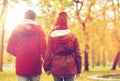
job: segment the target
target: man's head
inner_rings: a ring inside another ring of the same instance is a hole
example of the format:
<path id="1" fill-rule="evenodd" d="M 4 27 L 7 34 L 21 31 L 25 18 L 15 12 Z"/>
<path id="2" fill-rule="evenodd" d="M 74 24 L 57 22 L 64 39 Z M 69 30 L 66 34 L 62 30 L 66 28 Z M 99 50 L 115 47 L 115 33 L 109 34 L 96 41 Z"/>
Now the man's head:
<path id="1" fill-rule="evenodd" d="M 27 19 L 35 20 L 36 16 L 35 12 L 31 10 L 29 10 L 25 12 L 25 14 L 24 18 Z"/>

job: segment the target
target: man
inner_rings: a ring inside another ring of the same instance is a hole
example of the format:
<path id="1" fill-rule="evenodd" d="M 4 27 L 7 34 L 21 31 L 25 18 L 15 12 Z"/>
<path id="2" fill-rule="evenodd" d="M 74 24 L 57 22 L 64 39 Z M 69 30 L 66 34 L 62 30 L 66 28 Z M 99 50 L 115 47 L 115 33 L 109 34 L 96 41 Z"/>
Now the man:
<path id="1" fill-rule="evenodd" d="M 42 56 L 43 56 L 45 52 L 46 44 L 45 36 L 44 32 L 41 27 L 39 27 L 35 21 L 36 15 L 33 10 L 28 10 L 25 14 L 24 18 L 25 18 L 15 29 L 12 34 L 9 40 L 7 48 L 7 52 L 16 57 L 16 73 L 18 76 L 18 81 L 39 81 L 40 79 L 40 75 L 42 72 Z"/>

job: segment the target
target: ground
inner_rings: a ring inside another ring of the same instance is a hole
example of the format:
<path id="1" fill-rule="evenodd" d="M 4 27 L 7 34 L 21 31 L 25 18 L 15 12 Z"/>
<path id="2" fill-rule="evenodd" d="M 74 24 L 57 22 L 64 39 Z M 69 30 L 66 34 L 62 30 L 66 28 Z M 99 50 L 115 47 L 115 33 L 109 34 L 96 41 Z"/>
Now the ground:
<path id="1" fill-rule="evenodd" d="M 94 81 L 96 80 L 91 80 L 87 77 L 90 76 L 95 75 L 108 74 L 114 74 L 118 73 L 116 74 L 120 73 L 120 69 L 114 70 L 113 71 L 109 68 L 111 67 L 94 67 L 96 68 L 91 68 L 90 71 L 87 72 L 83 71 L 82 72 L 80 76 L 81 77 L 77 77 L 76 76 L 75 81 Z M 2 73 L 1 71 L 0 74 L 0 81 L 17 81 L 17 76 L 15 74 L 15 69 L 9 68 L 4 68 Z M 41 81 L 53 81 L 51 74 L 50 76 L 46 75 L 47 74 L 43 71 L 42 75 L 41 76 Z"/>

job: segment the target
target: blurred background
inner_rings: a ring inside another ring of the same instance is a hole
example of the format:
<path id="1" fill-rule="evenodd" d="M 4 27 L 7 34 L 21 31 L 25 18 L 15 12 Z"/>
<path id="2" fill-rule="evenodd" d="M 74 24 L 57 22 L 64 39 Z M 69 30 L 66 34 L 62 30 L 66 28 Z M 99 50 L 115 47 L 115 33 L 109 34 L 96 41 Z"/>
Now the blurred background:
<path id="1" fill-rule="evenodd" d="M 37 15 L 37 19 L 36 20 L 39 25 L 44 29 L 47 38 L 49 32 L 54 26 L 58 13 L 62 11 L 66 11 L 67 12 L 69 17 L 68 20 L 68 24 L 70 28 L 77 36 L 79 40 L 80 48 L 83 60 L 83 70 L 85 71 L 89 71 L 91 67 L 92 68 L 101 67 L 108 67 L 112 68 L 114 62 L 118 62 L 118 68 L 120 65 L 119 61 L 115 61 L 115 60 L 119 60 L 120 58 L 118 54 L 120 50 L 120 4 L 120 0 L 0 0 L 0 72 L 4 69 L 14 68 L 15 66 L 15 57 L 10 55 L 6 52 L 6 48 L 8 41 L 10 35 L 13 30 L 20 21 L 23 20 L 24 15 L 25 11 L 31 9 L 35 11 Z"/>

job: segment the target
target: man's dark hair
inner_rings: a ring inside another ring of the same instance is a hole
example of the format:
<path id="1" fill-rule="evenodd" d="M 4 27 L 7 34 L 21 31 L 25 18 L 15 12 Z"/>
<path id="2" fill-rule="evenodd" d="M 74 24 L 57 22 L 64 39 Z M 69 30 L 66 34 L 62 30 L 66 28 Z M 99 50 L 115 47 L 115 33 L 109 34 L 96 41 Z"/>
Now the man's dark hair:
<path id="1" fill-rule="evenodd" d="M 29 10 L 25 12 L 25 14 L 24 18 L 27 19 L 35 20 L 36 16 L 35 12 L 31 10 Z"/>

